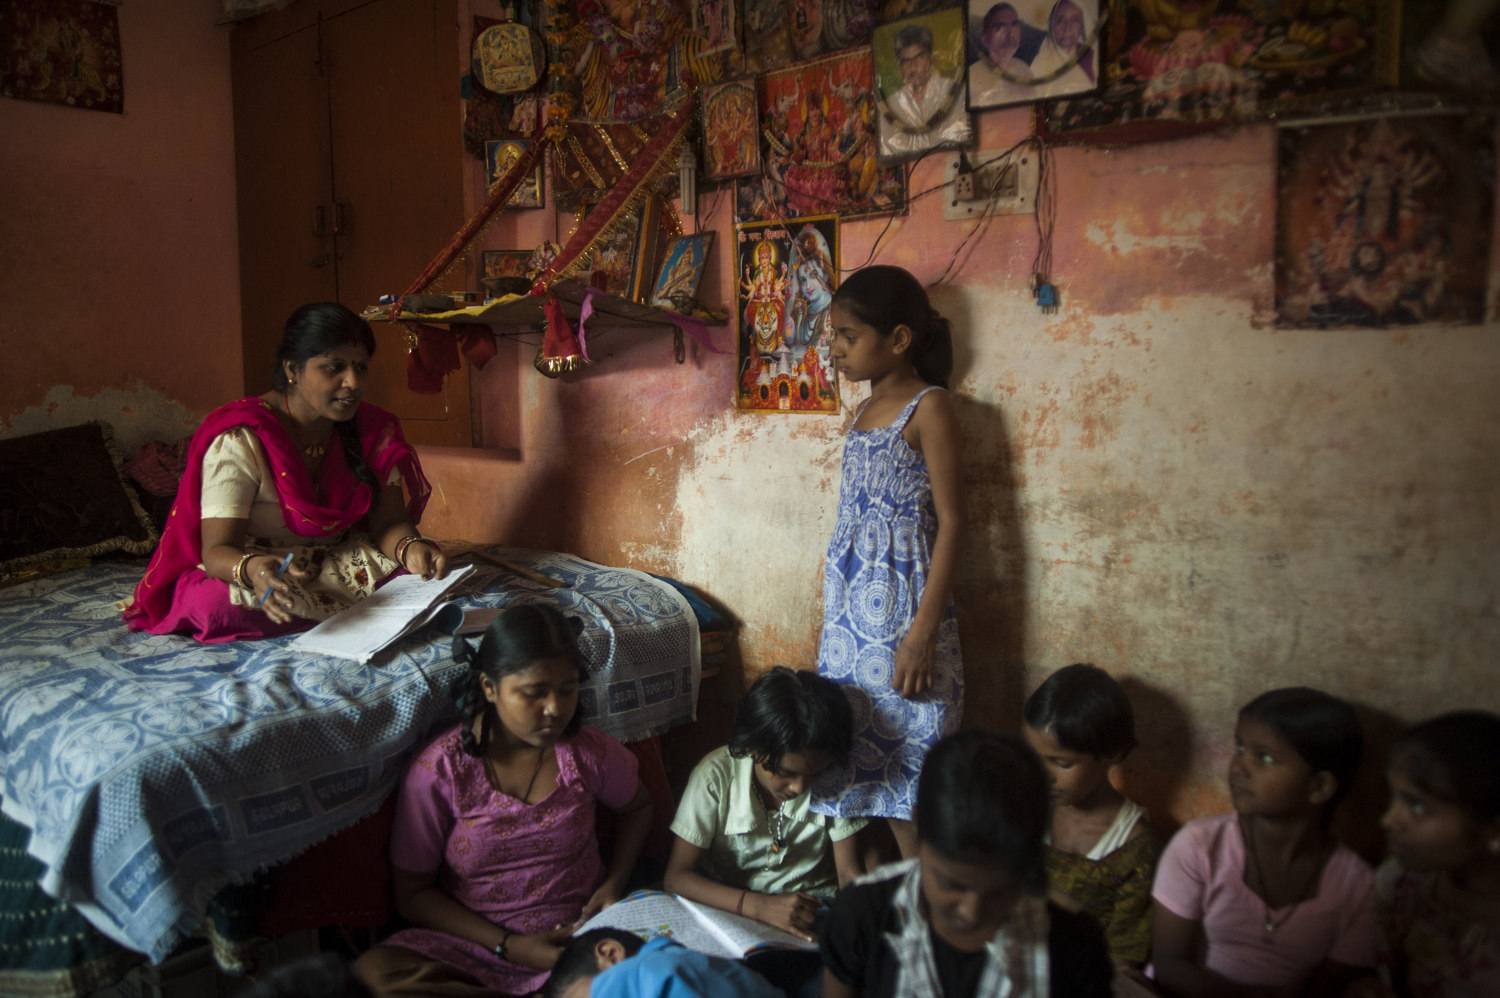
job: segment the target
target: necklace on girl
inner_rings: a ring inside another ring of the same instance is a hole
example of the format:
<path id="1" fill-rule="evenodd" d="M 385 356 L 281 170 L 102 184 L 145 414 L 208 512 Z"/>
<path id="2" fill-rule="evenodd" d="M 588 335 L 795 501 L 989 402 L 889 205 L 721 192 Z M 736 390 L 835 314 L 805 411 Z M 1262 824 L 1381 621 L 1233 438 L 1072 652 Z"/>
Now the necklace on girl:
<path id="1" fill-rule="evenodd" d="M 779 805 L 773 809 L 766 800 L 763 792 L 758 787 L 756 795 L 767 815 L 767 824 L 771 839 L 772 852 L 779 855 L 785 844 L 785 825 L 786 819 L 785 804 Z"/>
<path id="2" fill-rule="evenodd" d="M 1243 826 L 1247 849 L 1256 878 L 1260 888 L 1260 897 L 1263 908 L 1263 943 L 1274 944 L 1276 932 L 1291 920 L 1322 871 L 1324 865 L 1321 859 L 1313 865 L 1312 876 L 1305 880 L 1289 910 L 1279 920 L 1273 919 L 1270 906 L 1266 899 L 1268 887 L 1260 862 L 1253 835 L 1253 825 L 1247 820 Z"/>
<path id="3" fill-rule="evenodd" d="M 527 803 L 536 782 L 546 750 L 542 747 L 538 752 L 537 759 L 526 788 L 522 795 L 518 799 L 523 803 Z M 504 793 L 497 769 L 492 758 L 486 753 L 484 757 L 486 772 L 494 788 Z"/>

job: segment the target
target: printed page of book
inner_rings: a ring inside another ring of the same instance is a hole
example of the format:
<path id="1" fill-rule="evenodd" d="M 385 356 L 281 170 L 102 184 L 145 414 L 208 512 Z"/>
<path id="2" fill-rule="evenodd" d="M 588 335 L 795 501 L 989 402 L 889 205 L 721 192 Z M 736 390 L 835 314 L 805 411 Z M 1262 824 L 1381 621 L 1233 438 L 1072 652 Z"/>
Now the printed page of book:
<path id="1" fill-rule="evenodd" d="M 711 928 L 738 957 L 757 950 L 773 948 L 807 950 L 817 950 L 817 944 L 753 919 L 727 912 L 683 898 L 677 897 L 678 901 L 706 926 Z"/>
<path id="2" fill-rule="evenodd" d="M 439 598 L 473 570 L 473 566 L 462 566 L 451 570 L 445 578 L 425 580 L 416 575 L 403 575 L 389 581 L 373 594 L 303 633 L 289 645 L 292 649 L 313 654 L 325 654 L 367 662 L 381 650 L 409 631 L 425 623 L 432 615 L 428 611 Z"/>
<path id="3" fill-rule="evenodd" d="M 732 959 L 742 958 L 743 949 L 731 947 L 724 937 L 692 913 L 677 896 L 658 891 L 638 891 L 604 909 L 579 928 L 575 934 L 601 927 L 617 928 L 635 934 L 648 941 L 658 937 L 665 937 L 693 950 Z"/>

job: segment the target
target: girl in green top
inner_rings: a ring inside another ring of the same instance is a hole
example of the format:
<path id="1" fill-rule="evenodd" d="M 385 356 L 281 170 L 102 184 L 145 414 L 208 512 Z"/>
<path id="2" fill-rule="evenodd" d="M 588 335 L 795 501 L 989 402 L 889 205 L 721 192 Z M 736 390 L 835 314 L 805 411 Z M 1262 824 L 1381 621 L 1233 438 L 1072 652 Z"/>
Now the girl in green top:
<path id="1" fill-rule="evenodd" d="M 760 677 L 747 692 L 738 709 L 728 745 L 709 754 L 694 768 L 671 827 L 676 836 L 665 876 L 665 890 L 706 905 L 743 915 L 813 941 L 816 915 L 840 886 L 863 872 L 854 837 L 866 822 L 811 813 L 809 789 L 830 765 L 844 761 L 851 749 L 853 721 L 849 702 L 837 684 L 812 672 L 775 667 Z"/>

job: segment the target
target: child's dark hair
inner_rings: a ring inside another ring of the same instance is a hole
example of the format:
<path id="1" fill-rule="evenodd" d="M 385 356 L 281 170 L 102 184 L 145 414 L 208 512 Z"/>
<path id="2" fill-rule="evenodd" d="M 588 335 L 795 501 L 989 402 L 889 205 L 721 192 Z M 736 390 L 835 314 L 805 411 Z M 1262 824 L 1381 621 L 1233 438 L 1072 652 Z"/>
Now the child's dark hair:
<path id="1" fill-rule="evenodd" d="M 1019 735 L 989 731 L 971 730 L 944 737 L 928 752 L 919 780 L 915 818 L 919 840 L 953 861 L 1004 868 L 1020 891 L 1035 895 L 1045 894 L 1047 886 L 1044 837 L 1050 821 L 1050 781 L 1039 758 Z"/>
<path id="2" fill-rule="evenodd" d="M 269 970 L 245 990 L 237 992 L 245 998 L 370 998 L 372 992 L 351 972 L 348 964 L 333 952 L 320 952 L 303 956 Z"/>
<path id="3" fill-rule="evenodd" d="M 1356 712 L 1345 701 L 1319 690 L 1306 687 L 1291 687 L 1273 690 L 1256 697 L 1241 709 L 1238 717 L 1260 722 L 1271 728 L 1297 752 L 1315 772 L 1329 772 L 1336 780 L 1336 789 L 1325 809 L 1325 818 L 1350 790 L 1361 761 L 1363 746 L 1362 728 Z"/>
<path id="4" fill-rule="evenodd" d="M 289 361 L 299 370 L 312 358 L 336 348 L 348 345 L 362 346 L 370 358 L 375 355 L 376 343 L 370 324 L 345 306 L 331 301 L 302 305 L 286 321 L 276 355 L 272 377 L 274 389 L 285 393 L 290 386 L 284 364 Z M 335 423 L 347 465 L 357 479 L 375 488 L 378 484 L 362 453 L 359 435 L 354 419 Z"/>
<path id="5" fill-rule="evenodd" d="M 1409 728 L 1394 741 L 1389 751 L 1390 764 L 1421 790 L 1465 810 L 1480 823 L 1487 823 L 1500 816 L 1500 716 L 1485 711 L 1469 710 L 1443 714 Z"/>
<path id="6" fill-rule="evenodd" d="M 889 337 L 897 326 L 904 324 L 911 330 L 910 360 L 917 375 L 930 384 L 947 389 L 953 366 L 951 324 L 932 307 L 925 289 L 913 275 L 902 268 L 888 265 L 875 265 L 857 271 L 844 280 L 834 294 L 833 301 L 846 307 L 856 319 L 871 326 L 883 337 Z"/>
<path id="7" fill-rule="evenodd" d="M 521 604 L 508 608 L 491 622 L 476 650 L 464 637 L 455 636 L 452 643 L 452 658 L 469 666 L 469 672 L 456 683 L 455 695 L 463 714 L 461 733 L 464 752 L 474 756 L 480 755 L 488 741 L 493 714 L 483 693 L 481 678 L 487 678 L 497 687 L 504 676 L 526 671 L 541 660 L 560 659 L 571 663 L 578 669 L 580 681 L 586 671 L 576 642 L 583 625 L 577 618 L 566 617 L 550 606 L 541 604 Z M 576 710 L 564 728 L 563 737 L 575 735 L 581 725 L 580 713 Z M 472 731 L 475 717 L 482 718 L 480 734 L 476 737 Z"/>
<path id="8" fill-rule="evenodd" d="M 762 675 L 748 690 L 739 704 L 728 743 L 729 752 L 736 757 L 749 756 L 773 772 L 778 771 L 782 757 L 788 753 L 818 752 L 834 763 L 844 762 L 852 748 L 853 716 L 847 697 L 838 684 L 812 671 L 775 667 Z"/>
<path id="9" fill-rule="evenodd" d="M 1061 746 L 1070 751 L 1088 754 L 1103 759 L 1114 758 L 1123 759 L 1136 744 L 1132 706 L 1122 687 L 1107 672 L 1092 665 L 1079 663 L 1067 666 L 1053 673 L 1027 700 L 1024 707 L 1024 723 L 1038 731 L 1051 731 Z"/>
<path id="10" fill-rule="evenodd" d="M 602 940 L 612 940 L 618 942 L 625 951 L 627 957 L 635 956 L 646 943 L 639 936 L 621 929 L 605 927 L 591 930 L 574 936 L 565 944 L 542 993 L 543 998 L 554 998 L 561 995 L 578 980 L 595 976 L 599 971 L 595 954 L 595 946 Z"/>

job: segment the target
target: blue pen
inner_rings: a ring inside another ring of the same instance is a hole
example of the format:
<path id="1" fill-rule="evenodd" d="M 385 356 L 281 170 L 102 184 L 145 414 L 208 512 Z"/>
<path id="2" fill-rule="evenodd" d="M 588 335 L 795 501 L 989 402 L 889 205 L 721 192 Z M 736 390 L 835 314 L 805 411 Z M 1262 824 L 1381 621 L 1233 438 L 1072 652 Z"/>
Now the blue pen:
<path id="1" fill-rule="evenodd" d="M 278 579 L 282 577 L 293 561 L 294 556 L 292 552 L 288 552 L 284 557 L 275 572 L 274 577 Z M 257 608 L 262 607 L 273 590 L 269 584 L 257 604 Z"/>

